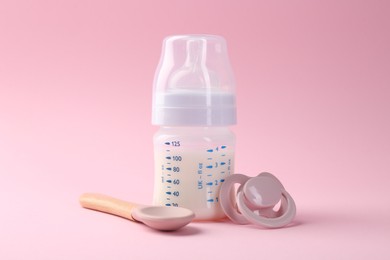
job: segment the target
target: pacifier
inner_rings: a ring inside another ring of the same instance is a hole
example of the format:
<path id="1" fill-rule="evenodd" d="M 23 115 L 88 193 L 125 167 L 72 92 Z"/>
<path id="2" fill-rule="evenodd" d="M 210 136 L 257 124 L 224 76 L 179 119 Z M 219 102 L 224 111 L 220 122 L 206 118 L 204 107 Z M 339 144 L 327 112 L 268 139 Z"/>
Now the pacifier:
<path id="1" fill-rule="evenodd" d="M 236 224 L 247 224 L 251 223 L 260 226 L 270 228 L 277 228 L 282 227 L 290 223 L 296 215 L 296 206 L 294 200 L 286 190 L 280 181 L 273 175 L 264 171 L 257 176 L 251 178 L 242 174 L 233 174 L 226 178 L 220 189 L 220 202 L 223 210 L 228 217 Z M 241 185 L 234 194 L 234 186 L 236 183 Z M 280 204 L 277 210 L 274 209 Z"/>

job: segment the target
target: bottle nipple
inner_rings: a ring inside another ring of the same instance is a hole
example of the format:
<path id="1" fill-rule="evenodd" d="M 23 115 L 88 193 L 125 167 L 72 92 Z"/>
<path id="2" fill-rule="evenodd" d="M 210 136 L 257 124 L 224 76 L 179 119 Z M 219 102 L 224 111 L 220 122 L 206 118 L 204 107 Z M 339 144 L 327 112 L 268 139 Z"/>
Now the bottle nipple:
<path id="1" fill-rule="evenodd" d="M 176 89 L 190 89 L 214 88 L 218 86 L 218 79 L 213 71 L 210 70 L 206 65 L 207 43 L 206 39 L 191 39 L 186 42 L 186 57 L 183 65 L 172 74 L 169 84 L 171 88 Z"/>

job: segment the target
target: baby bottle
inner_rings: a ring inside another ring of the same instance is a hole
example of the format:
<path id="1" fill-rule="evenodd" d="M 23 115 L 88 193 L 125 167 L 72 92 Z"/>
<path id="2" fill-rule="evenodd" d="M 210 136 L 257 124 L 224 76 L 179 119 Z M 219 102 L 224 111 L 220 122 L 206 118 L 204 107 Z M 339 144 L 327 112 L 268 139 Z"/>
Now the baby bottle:
<path id="1" fill-rule="evenodd" d="M 180 35 L 164 38 L 161 58 L 155 75 L 153 96 L 152 119 L 152 124 L 161 126 L 154 136 L 154 148 L 155 174 L 153 204 L 159 205 L 188 208 L 195 212 L 195 220 L 211 220 L 223 218 L 224 214 L 219 202 L 219 189 L 225 178 L 234 172 L 234 155 L 235 137 L 228 127 L 236 123 L 236 112 L 235 83 L 227 52 L 226 40 L 222 37 L 213 35 Z"/>

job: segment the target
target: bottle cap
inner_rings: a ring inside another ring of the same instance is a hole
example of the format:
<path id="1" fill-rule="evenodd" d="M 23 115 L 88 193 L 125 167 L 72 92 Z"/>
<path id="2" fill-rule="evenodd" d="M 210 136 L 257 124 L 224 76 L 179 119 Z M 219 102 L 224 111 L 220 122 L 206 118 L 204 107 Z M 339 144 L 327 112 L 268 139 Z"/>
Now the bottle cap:
<path id="1" fill-rule="evenodd" d="M 178 35 L 168 37 L 164 39 L 160 61 L 156 71 L 154 82 L 152 117 L 152 124 L 156 125 L 177 126 L 226 126 L 236 124 L 236 108 L 235 85 L 234 78 L 228 56 L 226 42 L 223 37 L 214 35 Z"/>

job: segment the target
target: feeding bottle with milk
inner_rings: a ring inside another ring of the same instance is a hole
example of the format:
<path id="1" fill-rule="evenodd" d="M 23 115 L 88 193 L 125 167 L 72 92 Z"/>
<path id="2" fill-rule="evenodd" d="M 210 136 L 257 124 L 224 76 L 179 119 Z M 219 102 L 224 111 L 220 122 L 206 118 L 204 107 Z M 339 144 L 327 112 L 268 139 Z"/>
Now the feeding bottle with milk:
<path id="1" fill-rule="evenodd" d="M 161 127 L 154 136 L 155 175 L 153 204 L 158 205 L 185 207 L 194 211 L 197 220 L 212 220 L 225 217 L 219 202 L 219 190 L 226 177 L 234 173 L 234 153 L 235 137 L 228 127 L 236 123 L 236 104 L 234 79 L 227 52 L 226 40 L 222 37 L 213 35 L 179 35 L 165 38 L 163 42 L 162 55 L 155 75 L 153 97 L 152 123 Z"/>

